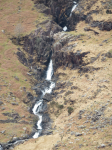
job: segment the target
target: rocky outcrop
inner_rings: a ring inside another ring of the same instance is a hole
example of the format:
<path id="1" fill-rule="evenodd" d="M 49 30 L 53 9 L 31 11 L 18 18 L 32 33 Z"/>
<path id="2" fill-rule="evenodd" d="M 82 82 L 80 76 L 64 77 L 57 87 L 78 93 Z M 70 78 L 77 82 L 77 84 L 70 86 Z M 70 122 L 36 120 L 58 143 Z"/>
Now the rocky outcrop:
<path id="1" fill-rule="evenodd" d="M 42 0 L 44 1 L 38 0 L 34 0 L 34 3 L 38 5 L 41 4 L 41 5 L 43 4 L 47 6 L 47 7 L 51 9 L 49 11 L 53 17 L 55 22 L 59 24 L 60 26 L 64 27 L 66 25 L 67 21 L 67 19 L 70 15 L 72 6 L 74 5 L 73 0 L 57 0 L 59 1 L 51 0 Z M 76 2 L 79 0 L 75 0 Z"/>
<path id="2" fill-rule="evenodd" d="M 54 64 L 53 62 L 54 66 L 54 69 L 59 68 L 57 67 L 63 66 L 65 70 L 66 67 L 68 67 L 72 69 L 77 67 L 78 66 L 83 64 L 84 65 L 83 59 L 82 58 L 90 52 L 82 53 L 81 52 L 81 51 L 72 52 L 74 51 L 72 50 L 76 47 L 77 43 L 73 44 L 68 44 L 72 41 L 74 41 L 75 42 L 81 35 L 76 36 L 70 35 L 64 32 L 60 32 L 62 33 L 58 33 L 54 35 L 54 40 L 55 42 L 53 44 L 53 53 L 52 57 Z"/>
<path id="3" fill-rule="evenodd" d="M 100 31 L 101 29 L 103 31 L 104 30 L 108 31 L 112 30 L 112 22 L 108 21 L 94 21 L 91 23 L 91 27 L 98 27 Z"/>
<path id="4" fill-rule="evenodd" d="M 44 100 L 48 102 L 52 100 L 52 96 L 53 95 L 46 93 L 43 98 L 43 100 Z"/>
<path id="5" fill-rule="evenodd" d="M 21 45 L 22 49 L 18 48 L 17 56 L 18 56 L 19 61 L 30 69 L 28 73 L 26 73 L 30 76 L 35 76 L 35 79 L 39 79 L 43 77 L 45 75 L 45 71 L 48 64 L 53 50 L 52 51 L 53 34 L 58 32 L 63 30 L 62 29 L 62 28 L 53 21 L 52 22 L 52 19 L 49 20 L 45 20 L 37 25 L 37 29 L 30 34 L 25 36 L 19 37 L 12 37 L 11 39 L 13 43 L 17 45 Z"/>
<path id="6" fill-rule="evenodd" d="M 112 21 L 108 20 L 108 21 L 103 20 L 101 21 L 95 20 L 92 18 L 92 14 L 96 14 L 102 13 L 102 10 L 105 9 L 106 9 L 106 11 L 107 15 L 112 13 L 111 10 L 109 10 L 108 6 L 110 6 L 109 2 L 104 2 L 106 3 L 101 2 L 102 8 L 100 9 L 96 8 L 95 10 L 91 10 L 91 7 L 97 3 L 97 0 L 92 0 L 87 1 L 81 0 L 75 0 L 78 4 L 74 12 L 73 11 L 71 16 L 70 17 L 71 10 L 74 4 L 72 0 L 57 0 L 59 1 L 51 0 L 33 0 L 35 4 L 35 7 L 39 9 L 41 8 L 41 10 L 40 11 L 47 14 L 47 15 L 50 14 L 53 16 L 53 20 L 62 27 L 67 26 L 68 30 L 68 31 L 73 30 L 75 30 L 75 28 L 78 22 L 83 21 L 84 21 L 90 25 L 92 27 L 97 27 L 101 30 L 105 30 L 110 31 L 112 28 Z M 87 13 L 84 12 L 88 11 L 87 12 Z"/>

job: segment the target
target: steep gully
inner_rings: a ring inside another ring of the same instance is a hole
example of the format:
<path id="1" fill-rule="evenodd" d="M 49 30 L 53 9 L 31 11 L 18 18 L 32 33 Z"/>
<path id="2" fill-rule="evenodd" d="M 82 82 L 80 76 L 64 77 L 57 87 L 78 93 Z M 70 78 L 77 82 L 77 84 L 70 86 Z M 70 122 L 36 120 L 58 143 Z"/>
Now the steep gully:
<path id="1" fill-rule="evenodd" d="M 41 99 L 37 102 L 36 103 L 33 108 L 33 113 L 39 117 L 39 121 L 37 122 L 37 126 L 38 132 L 36 132 L 33 136 L 33 138 L 38 138 L 42 131 L 42 124 L 41 126 L 42 122 L 42 114 L 40 112 L 41 108 L 43 104 L 43 99 L 42 99 L 45 94 L 47 93 L 51 93 L 53 88 L 55 87 L 55 83 L 51 81 L 51 80 L 53 73 L 53 67 L 52 60 L 50 60 L 50 61 L 46 75 L 46 80 L 49 81 L 50 81 L 50 85 L 49 88 L 45 88 L 42 92 Z"/>
<path id="2" fill-rule="evenodd" d="M 49 88 L 45 88 L 45 90 L 42 90 L 42 92 L 41 99 L 37 102 L 36 103 L 33 108 L 32 110 L 34 114 L 38 116 L 39 117 L 39 121 L 37 122 L 37 126 L 38 132 L 36 132 L 33 136 L 33 138 L 38 138 L 42 131 L 42 124 L 41 126 L 42 122 L 42 114 L 40 112 L 41 108 L 43 104 L 43 99 L 42 99 L 45 94 L 47 93 L 51 93 L 53 88 L 55 87 L 55 83 L 51 81 L 51 80 L 53 73 L 53 64 L 51 59 L 50 61 L 46 75 L 46 80 L 51 82 L 50 83 L 50 84 Z M 77 4 L 74 0 L 74 4 L 70 14 L 71 17 L 73 11 L 74 11 L 77 6 Z M 62 29 L 65 31 L 67 31 L 67 27 L 66 26 Z"/>
<path id="3" fill-rule="evenodd" d="M 74 1 L 74 4 L 71 11 L 70 16 L 71 18 L 72 14 L 73 10 L 74 11 L 78 4 Z M 63 31 L 68 31 L 66 30 L 68 29 L 66 25 L 64 28 L 63 26 Z"/>
<path id="4" fill-rule="evenodd" d="M 39 119 L 37 123 L 37 128 L 38 132 L 37 130 L 32 137 L 33 138 L 37 138 L 41 135 L 43 127 L 42 129 L 42 125 L 43 117 L 42 111 L 43 107 L 44 104 L 42 103 L 44 102 L 43 98 L 46 93 L 50 93 L 49 94 L 51 93 L 53 88 L 55 87 L 55 83 L 51 81 L 53 74 L 53 66 L 52 59 L 51 59 L 48 66 L 46 73 L 46 75 L 45 80 L 50 82 L 50 83 L 49 87 L 46 87 L 40 91 L 42 91 L 42 93 L 39 100 L 36 102 L 32 110 L 34 114 L 34 115 L 38 116 Z M 14 142 L 10 143 L 12 142 L 10 142 L 4 146 L 2 147 L 0 144 L 0 150 L 7 149 L 8 149 L 13 146 L 17 144 L 23 143 L 25 140 L 29 140 L 28 139 L 24 139 L 22 140 L 18 140 Z M 70 17 L 72 16 L 72 12 L 74 11 L 77 6 L 77 4 L 74 0 L 74 4 L 71 10 Z M 63 29 L 63 31 L 67 31 L 67 27 L 66 25 Z"/>

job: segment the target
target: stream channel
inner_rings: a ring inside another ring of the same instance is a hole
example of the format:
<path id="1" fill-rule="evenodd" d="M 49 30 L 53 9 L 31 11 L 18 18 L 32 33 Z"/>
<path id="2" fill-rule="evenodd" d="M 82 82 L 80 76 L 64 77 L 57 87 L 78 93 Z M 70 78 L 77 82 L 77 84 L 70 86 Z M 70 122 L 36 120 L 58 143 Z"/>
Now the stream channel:
<path id="1" fill-rule="evenodd" d="M 50 85 L 48 89 L 47 87 L 43 90 L 42 91 L 41 99 L 38 101 L 37 101 L 32 110 L 34 114 L 38 116 L 39 120 L 38 119 L 37 126 L 38 132 L 36 132 L 33 136 L 33 138 L 38 138 L 42 131 L 42 124 L 41 126 L 42 122 L 42 116 L 41 112 L 43 104 L 43 99 L 42 99 L 45 94 L 47 93 L 51 93 L 53 88 L 55 87 L 55 83 L 51 81 L 51 80 L 53 73 L 53 64 L 51 59 L 46 73 L 46 80 L 49 81 L 50 81 Z"/>
<path id="2" fill-rule="evenodd" d="M 45 88 L 40 91 L 42 91 L 42 95 L 40 96 L 40 100 L 36 102 L 32 110 L 34 114 L 34 115 L 38 116 L 39 119 L 37 123 L 37 133 L 36 131 L 32 138 L 38 138 L 42 132 L 42 122 L 43 116 L 42 112 L 44 103 L 43 104 L 44 100 L 43 102 L 43 96 L 47 93 L 51 93 L 53 88 L 55 87 L 55 83 L 51 81 L 53 74 L 53 66 L 52 59 L 51 59 L 48 66 L 46 73 L 46 75 L 45 80 L 50 82 L 50 83 L 49 87 L 45 87 Z M 7 145 L 6 148 L 9 148 L 17 144 L 23 143 L 25 140 L 29 140 L 27 139 L 23 140 L 16 140 L 18 141 L 11 143 L 10 141 Z M 0 150 L 3 150 L 3 148 L 0 144 Z"/>
<path id="3" fill-rule="evenodd" d="M 53 88 L 55 87 L 55 83 L 51 81 L 53 73 L 53 67 L 52 58 L 49 63 L 48 68 L 46 72 L 46 76 L 45 80 L 50 82 L 50 84 L 49 88 L 47 87 L 46 86 L 44 90 L 42 90 L 42 94 L 39 101 L 36 102 L 32 110 L 34 114 L 34 115 L 38 116 L 39 119 L 37 123 L 37 133 L 36 131 L 32 138 L 37 138 L 41 135 L 42 131 L 42 120 L 43 116 L 41 112 L 43 105 L 44 100 L 43 102 L 43 96 L 47 93 L 51 93 Z M 25 140 L 17 140 L 16 142 L 7 144 L 7 147 L 10 147 L 19 143 L 21 143 L 25 141 Z M 74 1 L 73 4 L 74 2 L 74 4 L 71 10 L 70 17 L 72 16 L 72 13 L 76 8 L 78 4 Z M 63 29 L 63 31 L 67 31 L 67 27 L 66 25 Z M 2 146 L 0 144 L 0 150 L 3 150 Z M 27 140 L 29 139 L 25 139 Z"/>
<path id="4" fill-rule="evenodd" d="M 73 8 L 72 6 L 71 12 L 69 17 L 73 16 L 72 15 L 72 12 L 75 10 L 78 5 L 74 0 L 73 4 L 74 2 Z M 66 25 L 64 28 L 63 26 L 63 31 L 67 31 L 68 29 Z"/>

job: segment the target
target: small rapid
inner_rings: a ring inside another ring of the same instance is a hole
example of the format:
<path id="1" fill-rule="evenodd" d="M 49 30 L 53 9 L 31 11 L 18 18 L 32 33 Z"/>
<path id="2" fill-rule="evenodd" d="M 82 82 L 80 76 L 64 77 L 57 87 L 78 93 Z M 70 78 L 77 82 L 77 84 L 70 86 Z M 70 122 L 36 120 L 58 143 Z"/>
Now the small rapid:
<path id="1" fill-rule="evenodd" d="M 38 138 L 42 132 L 42 116 L 43 116 L 41 112 L 43 104 L 43 100 L 41 97 L 41 100 L 37 101 L 32 110 L 34 114 L 38 116 L 39 119 L 37 123 L 37 128 L 38 132 L 35 132 L 35 135 L 34 133 L 33 138 Z M 48 89 L 47 87 L 43 90 L 42 91 L 42 97 L 47 93 L 51 93 L 53 88 L 55 87 L 55 83 L 51 81 L 51 80 L 53 73 L 53 64 L 51 59 L 50 62 L 48 66 L 48 68 L 46 74 L 46 79 L 44 80 L 50 81 L 50 85 Z"/>

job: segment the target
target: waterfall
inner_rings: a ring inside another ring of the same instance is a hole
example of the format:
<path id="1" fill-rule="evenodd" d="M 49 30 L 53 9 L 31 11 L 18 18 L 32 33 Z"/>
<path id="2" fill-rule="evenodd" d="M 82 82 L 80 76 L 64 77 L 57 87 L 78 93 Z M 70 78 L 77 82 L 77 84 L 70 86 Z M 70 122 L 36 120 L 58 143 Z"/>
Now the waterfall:
<path id="1" fill-rule="evenodd" d="M 53 67 L 52 60 L 50 60 L 50 61 L 47 72 L 46 79 L 46 80 L 50 81 L 48 80 L 51 80 L 53 73 Z"/>
<path id="2" fill-rule="evenodd" d="M 39 119 L 37 123 L 37 128 L 38 132 L 35 132 L 35 135 L 34 133 L 33 138 L 38 138 L 40 135 L 42 131 L 42 111 L 43 103 L 43 99 L 42 98 L 38 101 L 37 101 L 32 110 L 35 115 L 37 115 Z M 53 73 L 53 64 L 51 59 L 49 64 L 48 67 L 46 74 L 46 79 L 44 79 L 50 82 L 50 84 L 49 88 L 45 88 L 42 92 L 43 93 L 41 97 L 42 97 L 47 93 L 51 93 L 53 88 L 55 87 L 55 83 L 51 81 L 51 80 Z M 14 144 L 15 145 L 19 142 L 25 141 L 23 140 L 19 140 L 13 143 L 9 143 L 8 146 L 12 146 Z M 2 146 L 0 144 L 0 150 L 3 150 Z"/>
<path id="3" fill-rule="evenodd" d="M 3 150 L 2 146 L 0 144 L 0 150 Z"/>
<path id="4" fill-rule="evenodd" d="M 66 25 L 63 29 L 63 31 L 67 31 L 67 27 Z"/>
<path id="5" fill-rule="evenodd" d="M 72 16 L 72 12 L 76 9 L 77 5 L 77 3 L 75 1 L 73 2 L 74 4 L 71 10 L 70 17 Z M 64 28 L 63 26 L 63 31 L 67 31 L 68 29 L 66 25 Z"/>
<path id="6" fill-rule="evenodd" d="M 38 116 L 39 120 L 38 119 L 37 126 L 38 132 L 36 132 L 33 136 L 33 138 L 38 138 L 42 131 L 42 113 L 39 111 L 42 110 L 43 103 L 43 99 L 42 99 L 37 102 L 36 103 L 33 108 L 32 110 L 34 114 Z M 48 68 L 46 72 L 46 79 L 44 80 L 50 81 L 50 85 L 49 88 L 46 88 L 43 90 L 42 91 L 43 94 L 42 97 L 47 93 L 51 93 L 53 88 L 55 87 L 55 83 L 51 81 L 51 80 L 53 73 L 53 64 L 51 59 L 50 62 L 48 66 Z"/>
<path id="7" fill-rule="evenodd" d="M 71 17 L 72 16 L 72 12 L 76 9 L 77 5 L 75 1 L 74 0 L 74 4 L 71 11 L 70 16 Z"/>

